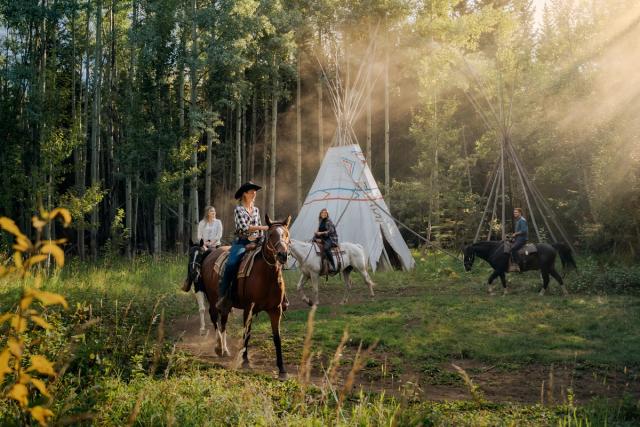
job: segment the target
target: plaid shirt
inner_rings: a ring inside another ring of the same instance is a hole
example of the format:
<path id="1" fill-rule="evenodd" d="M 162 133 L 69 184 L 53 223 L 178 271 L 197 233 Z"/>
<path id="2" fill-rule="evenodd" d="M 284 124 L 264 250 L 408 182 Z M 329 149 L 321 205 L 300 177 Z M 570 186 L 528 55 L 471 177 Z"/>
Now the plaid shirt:
<path id="1" fill-rule="evenodd" d="M 251 215 L 243 205 L 239 205 L 235 207 L 234 211 L 235 233 L 237 237 L 253 240 L 255 238 L 262 237 L 262 231 L 255 231 L 250 233 L 248 230 L 250 226 L 261 226 L 260 214 L 258 208 L 254 206 Z"/>

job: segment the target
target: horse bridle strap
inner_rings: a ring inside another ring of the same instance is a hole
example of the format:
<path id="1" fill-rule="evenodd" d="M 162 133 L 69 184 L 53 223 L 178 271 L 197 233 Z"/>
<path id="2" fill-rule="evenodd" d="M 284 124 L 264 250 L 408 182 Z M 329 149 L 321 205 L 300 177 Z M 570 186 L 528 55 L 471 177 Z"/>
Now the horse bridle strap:
<path id="1" fill-rule="evenodd" d="M 268 249 L 271 256 L 273 257 L 274 261 L 273 263 L 266 259 L 265 254 L 266 251 L 263 250 L 262 253 L 263 258 L 268 265 L 278 267 L 280 263 L 279 262 L 276 255 L 277 251 L 277 247 L 284 244 L 280 238 L 275 246 L 272 244 L 269 238 L 270 232 L 275 226 L 281 226 L 285 227 L 285 231 L 286 233 L 285 238 L 288 239 L 289 235 L 288 230 L 284 224 L 277 223 L 271 225 L 265 237 L 265 243 L 266 249 Z"/>

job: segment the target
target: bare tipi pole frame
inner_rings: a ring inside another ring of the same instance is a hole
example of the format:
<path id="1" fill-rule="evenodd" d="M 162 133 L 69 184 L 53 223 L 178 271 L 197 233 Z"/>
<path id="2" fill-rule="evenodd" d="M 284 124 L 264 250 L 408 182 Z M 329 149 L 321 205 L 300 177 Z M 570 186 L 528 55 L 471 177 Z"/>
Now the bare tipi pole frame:
<path id="1" fill-rule="evenodd" d="M 469 88 L 464 92 L 467 98 L 480 117 L 487 130 L 496 132 L 500 149 L 500 156 L 485 188 L 484 196 L 486 200 L 479 224 L 475 232 L 474 242 L 479 240 L 483 230 L 489 228 L 485 239 L 490 240 L 492 232 L 491 224 L 498 218 L 498 207 L 500 207 L 500 223 L 502 240 L 506 237 L 507 211 L 507 192 L 505 181 L 507 165 L 512 165 L 535 233 L 539 241 L 547 240 L 546 232 L 553 242 L 564 242 L 575 251 L 565 230 L 559 223 L 555 214 L 526 170 L 511 141 L 513 122 L 513 107 L 515 95 L 515 83 L 509 96 L 505 96 L 501 73 L 498 69 L 498 109 L 491 101 L 480 78 L 466 59 L 461 55 L 463 74 L 470 82 Z M 513 204 L 513 199 L 508 201 Z"/>

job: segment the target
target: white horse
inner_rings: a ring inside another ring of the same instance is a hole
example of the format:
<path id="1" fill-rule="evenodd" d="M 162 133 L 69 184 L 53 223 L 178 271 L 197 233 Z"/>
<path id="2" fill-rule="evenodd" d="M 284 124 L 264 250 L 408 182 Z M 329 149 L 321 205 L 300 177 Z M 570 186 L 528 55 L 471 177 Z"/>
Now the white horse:
<path id="1" fill-rule="evenodd" d="M 321 256 L 317 254 L 311 243 L 291 239 L 289 248 L 293 256 L 297 262 L 297 266 L 301 272 L 301 276 L 297 285 L 297 289 L 301 294 L 303 301 L 310 305 L 318 305 L 319 301 L 318 296 L 318 285 L 321 269 Z M 340 248 L 344 253 L 342 257 L 341 273 L 345 287 L 345 293 L 341 304 L 346 303 L 351 285 L 350 273 L 354 270 L 358 271 L 363 277 L 369 289 L 370 296 L 374 296 L 373 288 L 375 284 L 371 279 L 367 271 L 367 259 L 362 245 L 345 242 L 340 244 Z M 313 302 L 306 296 L 303 290 L 303 286 L 309 280 L 311 280 L 314 295 Z"/>

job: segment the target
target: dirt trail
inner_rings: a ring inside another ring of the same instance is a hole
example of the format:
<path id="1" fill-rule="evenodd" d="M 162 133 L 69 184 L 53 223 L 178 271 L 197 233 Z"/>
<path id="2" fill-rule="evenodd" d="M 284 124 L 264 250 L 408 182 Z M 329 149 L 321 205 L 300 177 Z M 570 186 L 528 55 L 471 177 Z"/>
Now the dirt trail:
<path id="1" fill-rule="evenodd" d="M 640 397 L 640 374 L 632 371 L 604 371 L 600 369 L 577 369 L 568 365 L 553 366 L 534 364 L 521 368 L 507 369 L 468 359 L 459 359 L 437 365 L 431 373 L 407 365 L 398 367 L 399 375 L 381 374 L 381 368 L 392 355 L 377 350 L 372 356 L 378 363 L 373 367 L 364 369 L 358 374 L 355 390 L 361 387 L 366 391 L 384 392 L 401 398 L 415 398 L 438 401 L 468 399 L 473 399 L 468 387 L 460 378 L 452 364 L 464 369 L 486 399 L 495 402 L 540 403 L 542 398 L 547 403 L 567 402 L 569 392 L 573 390 L 574 401 L 579 403 L 587 401 L 594 397 L 620 398 L 625 392 Z M 230 369 L 239 369 L 278 377 L 272 342 L 268 336 L 254 335 L 250 349 L 251 368 L 241 368 L 239 351 L 243 346 L 240 338 L 228 336 L 228 345 L 232 357 L 220 357 L 214 353 L 215 343 L 213 326 L 207 321 L 208 333 L 204 336 L 199 336 L 199 317 L 195 314 L 173 321 L 170 330 L 171 337 L 181 337 L 178 347 L 202 361 Z M 290 378 L 298 375 L 298 360 L 288 360 L 284 359 Z M 322 387 L 323 373 L 315 362 L 311 381 Z M 240 312 L 235 312 L 230 319 L 230 327 L 235 333 L 241 323 Z M 343 360 L 352 361 L 356 350 L 346 347 Z M 341 370 L 339 377 L 344 379 L 352 363 L 347 363 Z M 294 303 L 291 309 L 301 309 L 302 305 Z"/>

